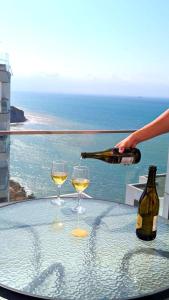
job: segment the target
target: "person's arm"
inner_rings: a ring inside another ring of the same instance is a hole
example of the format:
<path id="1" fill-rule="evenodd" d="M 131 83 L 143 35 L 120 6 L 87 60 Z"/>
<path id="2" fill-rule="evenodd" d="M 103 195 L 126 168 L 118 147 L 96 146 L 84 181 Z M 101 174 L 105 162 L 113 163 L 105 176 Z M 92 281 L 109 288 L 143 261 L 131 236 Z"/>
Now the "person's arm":
<path id="1" fill-rule="evenodd" d="M 117 144 L 116 145 L 115 147 L 119 148 L 119 151 L 122 152 L 125 150 L 123 149 L 127 147 L 131 147 L 133 148 L 139 143 L 165 133 L 169 132 L 169 109 L 167 110 L 154 120 L 138 130 L 133 133 L 123 140 Z"/>

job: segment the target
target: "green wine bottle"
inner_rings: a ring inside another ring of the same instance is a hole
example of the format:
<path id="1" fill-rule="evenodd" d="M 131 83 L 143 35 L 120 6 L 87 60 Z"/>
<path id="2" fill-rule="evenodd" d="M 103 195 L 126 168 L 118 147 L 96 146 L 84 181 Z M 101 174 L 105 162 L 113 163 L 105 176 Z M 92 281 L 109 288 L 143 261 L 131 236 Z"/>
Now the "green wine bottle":
<path id="1" fill-rule="evenodd" d="M 147 183 L 139 201 L 137 220 L 136 227 L 136 233 L 137 237 L 143 240 L 149 241 L 155 239 L 157 230 L 157 218 L 159 211 L 159 200 L 156 188 L 156 181 L 155 183 L 156 175 L 156 170 L 157 170 L 156 166 L 149 166 L 149 171 Z"/>
<path id="2" fill-rule="evenodd" d="M 81 155 L 82 158 L 89 158 L 101 160 L 108 163 L 117 164 L 135 164 L 139 162 L 141 158 L 141 154 L 139 149 L 135 148 L 125 148 L 124 152 L 122 153 L 120 153 L 118 148 L 113 148 L 102 151 L 96 152 L 82 152 Z"/>

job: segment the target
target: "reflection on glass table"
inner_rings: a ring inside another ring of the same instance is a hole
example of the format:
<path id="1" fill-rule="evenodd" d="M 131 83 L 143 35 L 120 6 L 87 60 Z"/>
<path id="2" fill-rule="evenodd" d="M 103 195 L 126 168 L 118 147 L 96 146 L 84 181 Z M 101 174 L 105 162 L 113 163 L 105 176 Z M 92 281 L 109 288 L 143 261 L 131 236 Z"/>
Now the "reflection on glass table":
<path id="1" fill-rule="evenodd" d="M 72 212 L 70 208 L 75 205 L 77 199 L 67 198 L 64 206 L 59 207 L 59 218 L 65 224 L 61 230 L 56 230 L 52 225 L 56 217 L 58 206 L 52 205 L 50 199 L 32 200 L 4 206 L 0 208 L 0 243 L 1 247 L 0 254 L 0 296 L 5 294 L 7 299 L 30 299 L 28 295 L 48 299 L 84 299 L 88 300 L 113 299 L 131 299 L 137 297 L 141 299 L 146 295 L 156 294 L 156 299 L 167 299 L 169 295 L 169 221 L 159 218 L 157 238 L 150 242 L 144 242 L 138 239 L 135 233 L 136 209 L 126 205 L 94 199 L 84 199 L 83 204 L 86 209 L 86 214 L 80 215 L 79 222 L 80 227 L 86 229 L 89 235 L 84 238 L 76 238 L 71 233 L 76 225 L 77 215 Z M 22 298 L 17 297 L 22 292 Z M 146 299 L 153 299 L 148 295 Z M 14 289 L 16 298 L 14 298 Z"/>
<path id="2" fill-rule="evenodd" d="M 64 227 L 64 220 L 61 215 L 60 210 L 60 206 L 59 206 L 55 209 L 56 213 L 55 216 L 51 225 L 54 231 L 55 230 L 62 230 Z"/>
<path id="3" fill-rule="evenodd" d="M 81 238 L 86 238 L 89 234 L 89 233 L 84 227 L 83 225 L 83 228 L 80 224 L 80 222 L 81 214 L 77 213 L 76 215 L 77 221 L 77 225 L 76 223 L 75 227 L 71 232 L 71 233 L 74 237 Z"/>

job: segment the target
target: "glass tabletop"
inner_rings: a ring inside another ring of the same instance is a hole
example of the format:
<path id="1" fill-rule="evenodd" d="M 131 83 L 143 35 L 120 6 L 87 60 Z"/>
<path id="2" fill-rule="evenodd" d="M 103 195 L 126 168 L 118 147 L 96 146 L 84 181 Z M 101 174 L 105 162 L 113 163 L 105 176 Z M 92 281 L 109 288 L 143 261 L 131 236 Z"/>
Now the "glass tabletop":
<path id="1" fill-rule="evenodd" d="M 86 208 L 86 213 L 77 219 L 77 214 L 72 212 L 71 208 L 75 205 L 76 199 L 66 199 L 63 207 L 52 205 L 50 199 L 41 199 L 22 202 L 5 206 L 0 208 L 0 284 L 25 293 L 49 299 L 78 299 L 91 300 L 126 299 L 145 295 L 149 293 L 156 293 L 160 290 L 169 288 L 169 222 L 159 217 L 157 237 L 154 241 L 146 242 L 140 240 L 135 236 L 136 209 L 126 205 L 105 201 L 90 199 L 84 199 L 83 204 Z M 81 228 L 86 229 L 90 234 L 84 238 L 74 237 L 71 233 L 77 226 L 78 221 Z"/>

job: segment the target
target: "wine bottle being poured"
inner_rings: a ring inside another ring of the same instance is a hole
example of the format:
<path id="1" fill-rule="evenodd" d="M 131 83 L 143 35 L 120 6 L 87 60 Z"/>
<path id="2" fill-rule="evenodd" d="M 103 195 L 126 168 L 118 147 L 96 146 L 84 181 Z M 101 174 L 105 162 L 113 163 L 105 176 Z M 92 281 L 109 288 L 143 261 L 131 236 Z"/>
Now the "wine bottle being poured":
<path id="1" fill-rule="evenodd" d="M 135 148 L 125 148 L 124 152 L 122 153 L 120 153 L 118 148 L 113 148 L 102 151 L 96 152 L 82 152 L 81 155 L 82 158 L 89 158 L 101 160 L 108 163 L 117 164 L 135 164 L 139 162 L 141 158 L 141 154 L 139 149 Z"/>

